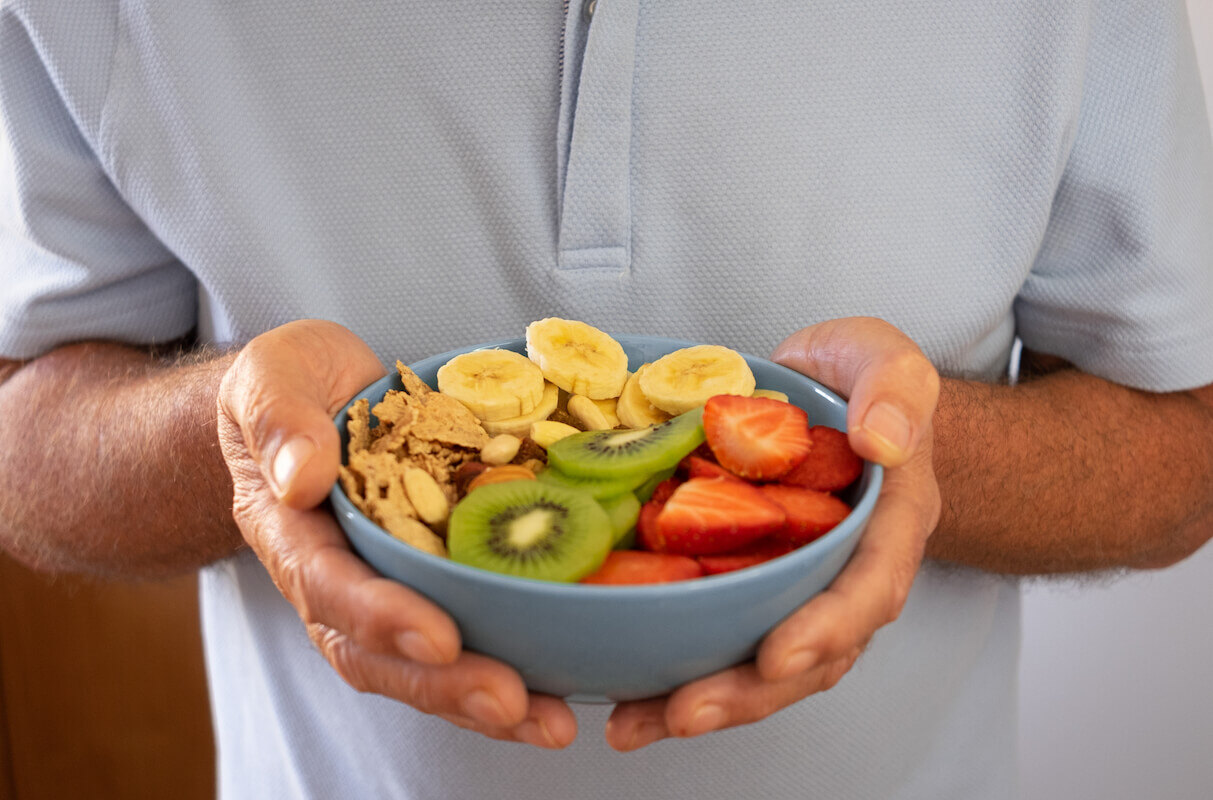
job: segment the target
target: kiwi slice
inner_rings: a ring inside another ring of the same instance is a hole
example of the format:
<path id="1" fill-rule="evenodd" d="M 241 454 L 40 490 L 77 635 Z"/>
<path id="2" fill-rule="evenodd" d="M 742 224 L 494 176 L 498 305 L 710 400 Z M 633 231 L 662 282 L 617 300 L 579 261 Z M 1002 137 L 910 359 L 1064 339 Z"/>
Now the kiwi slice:
<path id="1" fill-rule="evenodd" d="M 596 499 L 611 498 L 626 493 L 630 493 L 643 483 L 648 477 L 643 473 L 609 478 L 598 478 L 570 475 L 550 466 L 537 473 L 538 481 L 586 492 Z"/>
<path id="2" fill-rule="evenodd" d="M 634 542 L 635 526 L 640 514 L 641 504 L 638 498 L 630 490 L 624 493 L 613 497 L 599 499 L 598 502 L 606 513 L 610 522 L 612 530 L 612 549 L 628 549 Z"/>
<path id="3" fill-rule="evenodd" d="M 703 408 L 700 407 L 646 428 L 631 430 L 590 431 L 570 435 L 552 444 L 548 449 L 548 464 L 569 475 L 597 478 L 612 478 L 633 475 L 649 476 L 656 472 L 676 466 L 679 461 L 706 440 L 702 423 Z"/>
<path id="4" fill-rule="evenodd" d="M 606 512 L 588 493 L 536 481 L 512 481 L 483 486 L 471 492 L 455 506 L 448 521 L 448 550 L 452 560 L 491 571 L 537 580 L 574 582 L 600 567 L 613 542 L 612 523 Z"/>

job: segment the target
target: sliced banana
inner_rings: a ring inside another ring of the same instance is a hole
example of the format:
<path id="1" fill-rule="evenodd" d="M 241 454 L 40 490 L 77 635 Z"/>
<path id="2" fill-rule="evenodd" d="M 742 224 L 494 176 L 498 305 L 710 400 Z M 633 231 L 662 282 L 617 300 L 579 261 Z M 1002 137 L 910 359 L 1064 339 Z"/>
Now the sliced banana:
<path id="1" fill-rule="evenodd" d="M 508 350 L 488 349 L 469 352 L 454 357 L 436 371 L 439 391 L 460 401 L 482 421 L 494 421 L 512 418 L 532 412 L 543 398 L 545 386 L 542 371 L 525 356 Z"/>
<path id="2" fill-rule="evenodd" d="M 561 422 L 548 420 L 534 423 L 531 427 L 529 435 L 532 440 L 545 450 L 557 441 L 566 437 L 581 432 L 576 427 Z"/>
<path id="3" fill-rule="evenodd" d="M 577 420 L 582 430 L 608 430 L 614 427 L 603 412 L 594 401 L 582 395 L 570 395 L 568 403 L 568 413 Z"/>
<path id="4" fill-rule="evenodd" d="M 531 412 L 517 416 L 499 420 L 482 420 L 481 425 L 490 436 L 496 436 L 502 434 L 509 434 L 521 438 L 528 436 L 532 423 L 545 420 L 556 410 L 560 391 L 556 385 L 546 381 L 540 401 Z"/>
<path id="5" fill-rule="evenodd" d="M 635 373 L 630 374 L 623 391 L 616 403 L 615 412 L 621 424 L 629 428 L 636 429 L 646 428 L 669 419 L 670 415 L 650 403 L 640 389 L 639 377 L 651 365 L 645 364 L 639 367 Z"/>
<path id="6" fill-rule="evenodd" d="M 677 415 L 703 405 L 710 396 L 725 394 L 749 396 L 753 393 L 756 383 L 753 374 L 744 358 L 732 349 L 717 345 L 698 345 L 674 351 L 656 360 L 639 377 L 640 389 L 650 403 L 668 413 Z"/>
<path id="7" fill-rule="evenodd" d="M 621 345 L 606 333 L 584 322 L 551 317 L 536 321 L 527 326 L 525 334 L 527 355 L 539 368 L 545 378 L 571 394 L 580 394 L 592 399 L 605 399 L 619 396 L 627 379 L 627 357 Z"/>
<path id="8" fill-rule="evenodd" d="M 789 396 L 784 392 L 776 390 L 756 389 L 751 396 L 755 397 L 766 398 L 778 400 L 784 402 L 789 402 Z"/>
<path id="9" fill-rule="evenodd" d="M 605 399 L 592 400 L 606 420 L 608 427 L 612 429 L 620 426 L 621 423 L 616 413 L 618 398 L 607 398 Z"/>

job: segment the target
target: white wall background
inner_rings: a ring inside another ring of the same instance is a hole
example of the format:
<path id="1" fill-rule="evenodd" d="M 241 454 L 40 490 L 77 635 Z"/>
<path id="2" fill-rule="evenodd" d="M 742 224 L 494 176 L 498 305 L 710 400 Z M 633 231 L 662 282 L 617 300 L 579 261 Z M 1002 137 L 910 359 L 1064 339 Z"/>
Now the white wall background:
<path id="1" fill-rule="evenodd" d="M 1213 546 L 1212 542 L 1188 560 L 1172 568 L 1084 586 L 1077 582 L 1032 584 L 1025 593 L 1020 722 L 1023 800 L 1213 800 Z M 1204 81 L 1207 108 L 1213 109 L 1213 0 L 1187 0 Z"/>

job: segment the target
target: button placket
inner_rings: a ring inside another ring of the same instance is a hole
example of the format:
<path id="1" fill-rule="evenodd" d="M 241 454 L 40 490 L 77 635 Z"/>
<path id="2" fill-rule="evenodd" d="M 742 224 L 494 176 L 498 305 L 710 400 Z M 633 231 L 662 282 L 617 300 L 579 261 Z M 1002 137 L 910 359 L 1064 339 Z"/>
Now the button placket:
<path id="1" fill-rule="evenodd" d="M 638 0 L 596 0 L 583 6 L 586 24 L 589 28 L 575 86 L 568 80 L 563 90 L 563 102 L 576 104 L 562 113 L 561 142 L 565 141 L 558 248 L 558 266 L 563 269 L 598 269 L 627 270 L 630 264 L 630 178 L 631 110 Z M 565 51 L 565 70 L 570 70 L 575 52 Z M 578 32 L 571 24 L 565 43 L 573 42 Z"/>

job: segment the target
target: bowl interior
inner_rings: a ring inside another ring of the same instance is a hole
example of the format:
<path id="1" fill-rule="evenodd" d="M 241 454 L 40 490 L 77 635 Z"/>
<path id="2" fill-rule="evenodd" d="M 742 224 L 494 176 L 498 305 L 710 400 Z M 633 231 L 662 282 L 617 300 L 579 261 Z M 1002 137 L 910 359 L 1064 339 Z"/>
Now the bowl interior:
<path id="1" fill-rule="evenodd" d="M 417 589 L 446 609 L 459 624 L 466 646 L 514 664 L 531 688 L 583 701 L 600 702 L 651 696 L 748 657 L 763 633 L 810 595 L 825 587 L 847 559 L 874 503 L 883 476 L 878 465 L 866 464 L 860 479 L 842 497 L 854 507 L 851 515 L 822 538 L 791 553 L 752 568 L 685 582 L 617 587 L 543 582 L 493 573 L 427 554 L 396 540 L 354 507 L 337 483 L 329 494 L 333 508 L 355 551 L 380 572 Z M 782 391 L 810 414 L 810 422 L 845 429 L 846 403 L 834 393 L 793 370 L 746 354 L 759 388 Z M 628 353 L 630 370 L 693 342 L 649 336 L 613 334 Z M 423 381 L 435 388 L 437 370 L 454 355 L 476 349 L 499 348 L 525 352 L 525 340 L 518 338 L 467 347 L 430 357 L 409 365 Z M 349 408 L 363 396 L 375 403 L 390 389 L 403 388 L 394 372 L 363 390 L 335 417 L 344 453 L 349 441 L 346 429 Z M 685 643 L 680 664 L 667 643 L 689 637 L 705 639 L 697 654 L 692 640 Z M 705 618 L 716 605 L 715 625 L 748 626 L 755 630 L 705 630 Z M 726 622 L 725 615 L 737 612 L 743 617 Z M 562 636 L 551 637 L 552 628 L 563 631 Z M 663 654 L 658 664 L 651 651 Z"/>

